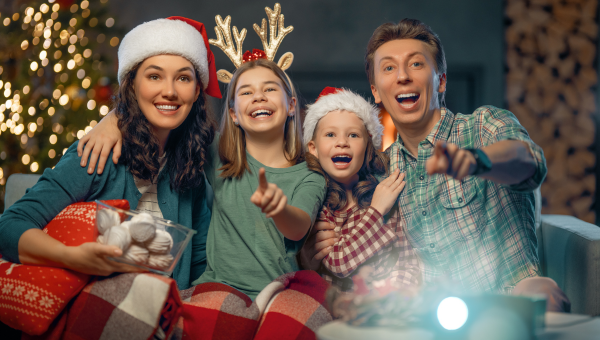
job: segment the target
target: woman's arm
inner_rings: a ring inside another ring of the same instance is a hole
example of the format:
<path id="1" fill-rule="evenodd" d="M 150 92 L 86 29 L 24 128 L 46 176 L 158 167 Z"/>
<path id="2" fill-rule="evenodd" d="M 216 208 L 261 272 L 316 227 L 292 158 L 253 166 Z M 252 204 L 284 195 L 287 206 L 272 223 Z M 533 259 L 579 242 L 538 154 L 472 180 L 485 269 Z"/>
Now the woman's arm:
<path id="1" fill-rule="evenodd" d="M 85 274 L 106 276 L 116 272 L 121 272 L 142 271 L 134 267 L 108 260 L 107 257 L 118 257 L 122 255 L 122 250 L 115 246 L 104 245 L 94 242 L 85 243 L 77 247 L 66 246 L 61 242 L 48 235 L 39 229 L 29 229 L 21 235 L 18 245 L 19 255 L 19 259 L 22 264 L 57 267 L 71 269 Z"/>
<path id="2" fill-rule="evenodd" d="M 47 169 L 37 183 L 18 201 L 8 209 L 4 213 L 0 219 L 0 253 L 9 261 L 31 264 L 55 266 L 72 269 L 90 274 L 106 275 L 106 273 L 114 271 L 131 271 L 120 265 L 107 262 L 106 255 L 116 256 L 114 247 L 91 244 L 86 244 L 76 247 L 68 247 L 44 233 L 41 229 L 46 225 L 68 205 L 86 200 L 98 190 L 109 179 L 107 174 L 103 178 L 88 175 L 79 165 L 79 158 L 76 153 L 76 145 L 72 145 L 61 159 L 54 169 Z"/>
<path id="3" fill-rule="evenodd" d="M 97 173 L 101 175 L 112 150 L 113 154 L 112 161 L 116 165 L 121 154 L 122 140 L 122 136 L 117 125 L 118 120 L 113 109 L 109 114 L 98 123 L 91 131 L 81 138 L 77 147 L 77 152 L 81 159 L 80 167 L 85 167 L 89 158 L 88 175 L 93 173 L 97 162 L 98 166 Z"/>

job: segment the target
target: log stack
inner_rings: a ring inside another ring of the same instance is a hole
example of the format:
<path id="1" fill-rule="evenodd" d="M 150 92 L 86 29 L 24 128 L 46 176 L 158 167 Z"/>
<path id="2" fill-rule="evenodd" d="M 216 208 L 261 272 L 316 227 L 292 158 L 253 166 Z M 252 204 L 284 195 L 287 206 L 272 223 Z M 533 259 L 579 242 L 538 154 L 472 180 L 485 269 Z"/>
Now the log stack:
<path id="1" fill-rule="evenodd" d="M 567 214 L 595 224 L 594 202 L 596 183 L 595 173 L 596 151 L 594 144 L 597 76 L 596 62 L 598 43 L 597 0 L 507 0 L 505 9 L 506 27 L 505 33 L 506 49 L 506 98 L 508 107 L 517 117 L 530 134 L 532 139 L 544 149 L 548 167 L 548 175 L 541 189 L 543 200 L 542 214 Z"/>

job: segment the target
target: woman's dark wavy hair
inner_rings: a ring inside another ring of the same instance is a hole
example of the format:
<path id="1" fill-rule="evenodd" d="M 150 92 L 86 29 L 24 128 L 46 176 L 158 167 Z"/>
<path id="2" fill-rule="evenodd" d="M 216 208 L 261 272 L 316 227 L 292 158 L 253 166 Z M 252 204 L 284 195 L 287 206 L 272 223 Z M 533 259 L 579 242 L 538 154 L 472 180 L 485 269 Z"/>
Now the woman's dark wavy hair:
<path id="1" fill-rule="evenodd" d="M 190 113 L 181 125 L 170 132 L 168 140 L 164 150 L 167 155 L 167 162 L 164 169 L 170 174 L 170 185 L 172 190 L 183 191 L 196 187 L 204 187 L 203 167 L 208 153 L 208 148 L 214 138 L 216 124 L 211 115 L 207 111 L 206 96 L 200 84 L 200 94 L 192 106 Z M 123 137 L 123 145 L 121 159 L 126 164 L 133 175 L 141 179 L 148 180 L 158 175 L 159 171 L 159 141 L 153 133 L 151 125 L 142 112 L 139 107 L 133 85 L 140 63 L 133 68 L 125 77 L 115 98 L 116 114 L 118 121 L 118 126 Z M 195 71 L 196 81 L 200 82 L 199 72 Z"/>
<path id="2" fill-rule="evenodd" d="M 382 176 L 388 173 L 389 158 L 386 154 L 379 151 L 373 145 L 371 138 L 367 138 L 367 144 L 363 164 L 359 172 L 359 181 L 352 191 L 352 195 L 360 208 L 363 209 L 370 205 L 376 187 L 379 183 L 375 175 Z M 342 185 L 336 181 L 324 171 L 317 158 L 306 151 L 305 158 L 309 169 L 319 173 L 325 178 L 327 187 L 326 199 L 324 205 L 333 211 L 337 211 L 345 207 L 348 202 L 346 192 Z"/>

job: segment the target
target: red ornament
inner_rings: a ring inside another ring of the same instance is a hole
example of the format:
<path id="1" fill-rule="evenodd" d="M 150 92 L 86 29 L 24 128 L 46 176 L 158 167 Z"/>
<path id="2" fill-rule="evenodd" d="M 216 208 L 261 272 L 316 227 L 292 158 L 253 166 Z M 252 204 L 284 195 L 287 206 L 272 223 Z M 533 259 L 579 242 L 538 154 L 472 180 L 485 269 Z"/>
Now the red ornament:
<path id="1" fill-rule="evenodd" d="M 244 53 L 242 58 L 243 62 L 243 63 L 260 59 L 267 59 L 267 56 L 265 52 L 259 49 L 253 49 L 251 53 L 249 50 Z"/>
<path id="2" fill-rule="evenodd" d="M 95 94 L 95 98 L 94 99 L 99 103 L 106 103 L 110 102 L 111 97 L 113 93 L 111 86 L 109 85 L 101 86 L 103 85 L 98 85 L 94 87 Z"/>
<path id="3" fill-rule="evenodd" d="M 74 1 L 75 0 L 56 0 L 55 3 L 60 5 L 60 9 L 65 10 L 67 10 L 73 5 Z"/>

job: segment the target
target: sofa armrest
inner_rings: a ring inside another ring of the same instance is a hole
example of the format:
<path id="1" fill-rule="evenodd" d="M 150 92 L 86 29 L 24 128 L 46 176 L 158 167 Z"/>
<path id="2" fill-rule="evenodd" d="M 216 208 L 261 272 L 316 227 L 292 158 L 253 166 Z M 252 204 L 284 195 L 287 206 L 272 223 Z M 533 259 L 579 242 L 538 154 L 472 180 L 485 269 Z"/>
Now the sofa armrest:
<path id="1" fill-rule="evenodd" d="M 543 274 L 555 280 L 559 286 L 566 294 L 572 303 L 572 312 L 581 314 L 600 315 L 600 227 L 583 221 L 571 216 L 557 215 L 542 215 L 542 228 L 544 263 L 542 263 Z"/>

